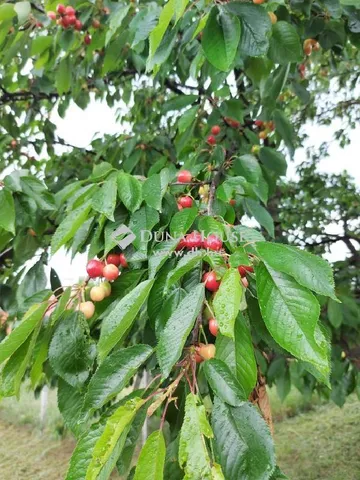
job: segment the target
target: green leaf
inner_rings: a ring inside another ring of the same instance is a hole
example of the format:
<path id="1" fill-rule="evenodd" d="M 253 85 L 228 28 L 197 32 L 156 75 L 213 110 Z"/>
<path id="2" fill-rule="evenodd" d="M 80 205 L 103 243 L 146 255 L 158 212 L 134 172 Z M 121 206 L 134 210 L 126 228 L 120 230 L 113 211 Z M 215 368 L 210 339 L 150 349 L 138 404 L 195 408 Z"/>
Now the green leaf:
<path id="1" fill-rule="evenodd" d="M 136 237 L 132 243 L 137 250 L 142 253 L 147 254 L 147 246 L 150 240 L 152 240 L 152 230 L 155 225 L 159 222 L 159 214 L 156 210 L 146 205 L 142 207 L 132 215 L 129 223 L 129 227 Z"/>
<path id="2" fill-rule="evenodd" d="M 245 247 L 237 247 L 235 251 L 230 255 L 229 259 L 229 263 L 231 267 L 237 267 L 241 265 L 251 265 L 248 255 L 244 248 Z"/>
<path id="3" fill-rule="evenodd" d="M 24 343 L 35 328 L 41 321 L 49 305 L 45 302 L 44 303 L 32 305 L 21 321 L 21 322 L 0 344 L 0 364 L 9 357 Z"/>
<path id="4" fill-rule="evenodd" d="M 168 182 L 164 179 L 162 175 L 158 174 L 154 174 L 145 181 L 142 187 L 142 194 L 145 201 L 148 205 L 156 210 L 161 211 L 162 199 L 166 192 L 168 186 Z"/>
<path id="5" fill-rule="evenodd" d="M 142 202 L 142 186 L 140 182 L 134 177 L 129 174 L 122 172 L 120 172 L 117 179 L 118 183 L 118 190 L 119 196 L 121 200 L 125 206 L 129 211 L 134 212 L 139 208 Z"/>
<path id="6" fill-rule="evenodd" d="M 91 208 L 91 201 L 87 201 L 84 205 L 79 206 L 79 207 L 68 214 L 62 222 L 61 222 L 52 238 L 51 243 L 51 253 L 53 256 L 55 252 L 59 250 L 60 247 L 64 245 L 70 240 L 74 237 L 80 227 L 86 220 L 90 212 Z"/>
<path id="7" fill-rule="evenodd" d="M 19 21 L 20 25 L 21 24 L 25 23 L 28 19 L 31 13 L 31 7 L 30 2 L 26 1 L 20 1 L 22 2 L 17 2 L 14 4 L 14 8 L 17 14 Z"/>
<path id="8" fill-rule="evenodd" d="M 234 328 L 235 320 L 239 312 L 240 304 L 243 294 L 243 288 L 240 279 L 240 275 L 237 268 L 229 268 L 222 279 L 219 289 L 214 298 L 213 305 L 215 316 L 218 323 L 220 332 L 227 337 L 234 338 Z"/>
<path id="9" fill-rule="evenodd" d="M 49 36 L 41 36 L 33 39 L 31 46 L 31 55 L 41 55 L 43 52 L 51 47 L 53 40 L 53 38 Z"/>
<path id="10" fill-rule="evenodd" d="M 337 301 L 334 289 L 335 288 L 333 273 L 331 268 L 327 261 L 320 257 L 293 246 L 283 244 L 266 242 L 257 242 L 256 249 L 260 258 L 273 269 L 291 276 L 301 285 L 321 295 L 327 296 Z"/>
<path id="11" fill-rule="evenodd" d="M 105 42 L 105 46 L 107 46 L 112 38 L 120 27 L 128 12 L 130 8 L 130 5 L 115 4 L 114 7 L 115 7 L 110 16 L 109 27 L 106 33 Z"/>
<path id="12" fill-rule="evenodd" d="M 49 360 L 54 372 L 72 386 L 76 388 L 80 388 L 88 378 L 96 355 L 96 349 L 86 333 L 87 326 L 84 318 L 82 314 L 77 312 L 67 312 L 58 324 L 50 344 L 49 351 Z"/>
<path id="13" fill-rule="evenodd" d="M 18 304 L 21 305 L 24 301 L 26 299 L 45 289 L 47 282 L 47 277 L 45 271 L 43 262 L 39 261 L 34 264 L 25 275 L 16 293 L 16 296 Z"/>
<path id="14" fill-rule="evenodd" d="M 240 39 L 241 29 L 239 19 L 235 16 L 214 6 L 211 11 L 203 32 L 202 45 L 207 60 L 214 66 L 220 70 L 227 72 L 235 58 Z"/>
<path id="15" fill-rule="evenodd" d="M 69 428 L 77 437 L 83 430 L 81 423 L 82 419 L 82 409 L 84 401 L 84 391 L 76 389 L 60 378 L 58 378 L 57 392 L 58 398 L 58 407 L 67 428 Z"/>
<path id="16" fill-rule="evenodd" d="M 255 357 L 253 344 L 250 329 L 248 323 L 242 313 L 239 313 L 235 323 L 235 340 L 219 335 L 216 341 L 216 358 L 223 361 L 230 369 L 237 379 L 245 393 L 245 398 L 248 398 L 255 386 L 257 381 L 257 365 Z"/>
<path id="17" fill-rule="evenodd" d="M 195 266 L 199 264 L 204 257 L 206 251 L 197 251 L 193 252 L 189 252 L 184 255 L 180 260 L 174 269 L 171 271 L 167 280 L 166 288 L 168 289 L 177 282 L 188 272 L 194 269 Z"/>
<path id="18" fill-rule="evenodd" d="M 153 280 L 149 280 L 141 283 L 123 298 L 117 304 L 103 320 L 100 337 L 98 345 L 98 352 L 100 360 L 104 360 L 113 347 L 123 339 L 132 325 L 135 318 L 143 304 L 146 300 L 153 284 Z"/>
<path id="19" fill-rule="evenodd" d="M 239 241 L 244 242 L 249 242 L 253 243 L 259 241 L 264 241 L 265 239 L 261 233 L 257 230 L 241 225 L 234 225 L 233 229 L 239 237 Z"/>
<path id="20" fill-rule="evenodd" d="M 235 407 L 228 406 L 216 397 L 212 414 L 212 423 L 215 439 L 215 448 L 217 453 L 216 457 L 221 465 L 226 479 L 238 479 L 261 480 L 269 479 L 276 465 L 274 447 L 269 429 L 261 415 L 255 406 L 247 402 L 243 402 L 241 406 Z"/>
<path id="21" fill-rule="evenodd" d="M 338 328 L 342 325 L 344 318 L 343 309 L 342 305 L 330 298 L 328 302 L 327 311 L 329 320 L 331 324 L 334 328 Z M 318 258 L 320 257 L 316 257 L 314 258 Z"/>
<path id="22" fill-rule="evenodd" d="M 281 153 L 272 148 L 268 147 L 261 148 L 259 156 L 261 161 L 268 169 L 281 176 L 285 176 L 287 171 L 287 162 L 285 156 Z"/>
<path id="23" fill-rule="evenodd" d="M 269 16 L 265 9 L 261 6 L 248 3 L 234 2 L 229 2 L 224 8 L 228 11 L 238 16 L 241 20 L 242 30 L 240 45 L 240 53 L 254 57 L 266 54 L 269 46 L 269 42 L 268 38 L 271 30 L 272 25 Z"/>
<path id="24" fill-rule="evenodd" d="M 272 218 L 268 211 L 257 201 L 250 198 L 246 198 L 244 204 L 250 215 L 254 217 L 259 224 L 264 227 L 271 237 L 274 237 L 275 233 L 274 232 L 274 223 Z"/>
<path id="25" fill-rule="evenodd" d="M 149 40 L 149 50 L 148 65 L 154 56 L 156 51 L 157 50 L 172 19 L 173 18 L 176 6 L 176 0 L 169 0 L 162 9 L 157 26 L 153 29 L 150 35 Z"/>
<path id="26" fill-rule="evenodd" d="M 140 398 L 135 398 L 126 402 L 125 405 L 120 406 L 115 412 L 107 421 L 103 432 L 97 441 L 94 448 L 91 461 L 87 469 L 85 480 L 97 480 L 100 472 L 103 467 L 109 459 L 121 435 L 129 429 L 131 422 L 139 409 L 145 402 Z M 68 476 L 69 480 L 72 478 Z"/>
<path id="27" fill-rule="evenodd" d="M 96 211 L 105 215 L 109 220 L 114 221 L 114 212 L 116 204 L 117 194 L 117 185 L 116 178 L 112 178 L 112 179 L 105 181 L 101 188 L 96 192 L 92 199 L 92 208 Z"/>
<path id="28" fill-rule="evenodd" d="M 272 336 L 279 345 L 299 359 L 309 362 L 317 368 L 322 375 L 328 376 L 330 371 L 326 348 L 317 344 L 315 338 L 315 331 L 320 311 L 319 303 L 311 292 L 297 283 L 293 278 L 283 273 L 277 272 L 261 263 L 256 269 L 256 278 L 260 310 L 266 326 Z"/>
<path id="29" fill-rule="evenodd" d="M 14 202 L 12 194 L 9 190 L 2 188 L 0 191 L 0 209 L 1 213 L 0 218 L 0 227 L 9 232 L 15 235 L 15 209 Z"/>
<path id="30" fill-rule="evenodd" d="M 94 374 L 90 381 L 84 402 L 84 410 L 90 413 L 97 409 L 99 409 L 124 389 L 132 377 L 138 370 L 141 365 L 148 359 L 152 352 L 152 348 L 147 345 L 137 345 L 122 349 L 117 350 L 107 357 Z"/>
<path id="31" fill-rule="evenodd" d="M 214 358 L 204 363 L 204 367 L 203 369 L 208 382 L 215 395 L 216 395 L 228 404 L 233 406 L 237 406 L 241 405 L 243 400 L 246 400 L 246 395 L 240 384 L 229 368 L 223 361 L 216 358 Z"/>
<path id="32" fill-rule="evenodd" d="M 176 310 L 170 317 L 161 333 L 157 349 L 157 356 L 164 379 L 170 374 L 172 368 L 180 357 L 186 340 L 192 329 L 196 318 L 201 311 L 202 306 L 204 299 L 204 284 L 199 284 L 182 300 Z"/>
<path id="33" fill-rule="evenodd" d="M 9 20 L 13 18 L 16 14 L 16 12 L 13 4 L 6 3 L 1 5 L 0 6 L 0 21 Z"/>
<path id="34" fill-rule="evenodd" d="M 163 474 L 165 461 L 166 449 L 165 440 L 162 431 L 158 430 L 153 432 L 147 439 L 140 453 L 137 463 L 134 480 L 163 480 Z"/>
<path id="35" fill-rule="evenodd" d="M 180 238 L 184 236 L 190 228 L 194 222 L 198 215 L 198 211 L 197 208 L 186 208 L 181 211 L 177 212 L 172 218 L 170 224 L 170 233 L 173 238 Z"/>
<path id="36" fill-rule="evenodd" d="M 272 27 L 272 35 L 270 42 L 269 56 L 274 63 L 284 65 L 282 64 L 301 62 L 303 55 L 302 47 L 301 45 L 299 36 L 295 27 L 287 21 L 279 21 Z"/>
<path id="37" fill-rule="evenodd" d="M 204 437 L 209 438 L 213 438 L 213 433 L 207 419 L 205 408 L 200 402 L 199 398 L 195 395 L 191 393 L 186 397 L 184 421 L 180 432 L 179 453 L 179 465 L 184 468 L 185 474 L 184 480 L 203 480 L 212 478 L 210 460 Z"/>
<path id="38" fill-rule="evenodd" d="M 152 4 L 148 4 L 144 9 L 140 10 L 137 14 L 132 20 L 129 26 L 129 30 L 134 32 L 134 38 L 132 42 L 132 47 L 136 46 L 141 42 L 147 39 L 150 33 L 156 26 L 158 17 L 161 10 L 159 6 Z"/>
<path id="39" fill-rule="evenodd" d="M 252 155 L 244 155 L 237 158 L 234 161 L 233 167 L 237 175 L 242 176 L 249 182 L 254 184 L 258 184 L 261 176 L 262 178 L 262 173 L 261 168 L 257 159 L 257 158 Z"/>
<path id="40" fill-rule="evenodd" d="M 273 113 L 273 119 L 275 123 L 276 132 L 280 135 L 288 149 L 291 156 L 295 155 L 294 154 L 295 148 L 295 134 L 294 129 L 292 125 L 289 120 L 283 112 L 279 110 L 275 110 Z"/>
<path id="41" fill-rule="evenodd" d="M 70 64 L 69 57 L 65 57 L 60 63 L 56 70 L 56 88 L 59 95 L 66 93 L 70 90 L 72 81 L 72 74 L 71 76 L 72 69 Z"/>
<path id="42" fill-rule="evenodd" d="M 213 218 L 209 216 L 203 216 L 198 219 L 198 227 L 200 231 L 203 235 L 205 237 L 209 235 L 210 234 L 214 234 L 219 236 L 219 238 L 223 239 L 224 237 L 224 228 L 223 224 L 222 224 Z"/>
<path id="43" fill-rule="evenodd" d="M 162 112 L 165 113 L 176 110 L 180 110 L 196 102 L 198 98 L 198 95 L 192 94 L 188 94 L 190 95 L 178 95 L 172 98 L 171 98 L 164 103 L 162 107 Z"/>

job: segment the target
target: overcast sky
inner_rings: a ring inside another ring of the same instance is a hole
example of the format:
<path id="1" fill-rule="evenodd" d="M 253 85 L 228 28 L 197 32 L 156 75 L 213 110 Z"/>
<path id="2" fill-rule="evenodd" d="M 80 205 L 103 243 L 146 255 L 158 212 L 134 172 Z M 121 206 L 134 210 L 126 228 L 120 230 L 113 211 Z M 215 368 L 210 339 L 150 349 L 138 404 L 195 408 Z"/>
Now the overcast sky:
<path id="1" fill-rule="evenodd" d="M 80 147 L 88 147 L 95 134 L 118 134 L 122 132 L 122 126 L 116 122 L 116 113 L 115 109 L 108 107 L 105 102 L 92 101 L 86 110 L 82 110 L 74 104 L 70 106 L 64 119 L 60 118 L 55 112 L 52 116 L 52 120 L 56 123 L 58 128 L 57 132 L 60 137 L 70 144 Z M 339 173 L 345 169 L 355 178 L 358 185 L 360 185 L 360 165 L 359 161 L 360 139 L 357 131 L 352 131 L 351 136 L 352 143 L 344 149 L 340 148 L 336 141 L 331 145 L 329 157 L 322 160 L 319 165 L 319 170 L 331 173 Z M 64 284 L 77 280 L 79 276 L 85 275 L 86 255 L 78 255 L 71 264 L 68 256 L 61 250 L 51 259 L 51 265 L 58 273 Z M 310 137 L 308 143 L 316 147 L 325 141 L 331 142 L 333 138 L 334 127 L 323 127 L 315 126 L 308 129 Z M 298 149 L 294 161 L 289 164 L 287 178 L 296 179 L 296 166 L 305 159 L 305 153 L 303 149 Z M 341 242 L 333 245 L 331 252 L 327 257 L 330 261 L 344 258 L 346 250 Z M 332 233 L 337 233 L 337 225 L 333 224 Z"/>

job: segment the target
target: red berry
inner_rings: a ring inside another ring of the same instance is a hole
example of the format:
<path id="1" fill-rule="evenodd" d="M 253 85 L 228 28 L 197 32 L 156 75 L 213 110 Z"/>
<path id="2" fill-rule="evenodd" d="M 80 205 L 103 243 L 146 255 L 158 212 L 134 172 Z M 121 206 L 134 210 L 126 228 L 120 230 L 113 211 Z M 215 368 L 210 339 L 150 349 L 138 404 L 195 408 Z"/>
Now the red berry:
<path id="1" fill-rule="evenodd" d="M 69 18 L 70 17 L 66 15 L 64 16 L 63 16 L 61 20 L 61 24 L 64 28 L 68 28 L 70 25 Z"/>
<path id="2" fill-rule="evenodd" d="M 81 21 L 77 19 L 76 18 L 75 24 L 74 26 L 75 30 L 80 31 L 82 30 L 83 25 Z"/>
<path id="3" fill-rule="evenodd" d="M 219 289 L 220 285 L 221 282 L 216 280 L 216 274 L 213 270 L 212 272 L 208 272 L 204 274 L 202 279 L 205 284 L 205 288 L 210 291 L 215 292 Z"/>
<path id="4" fill-rule="evenodd" d="M 64 5 L 62 4 L 58 4 L 56 10 L 58 14 L 63 15 L 66 13 L 66 9 Z"/>
<path id="5" fill-rule="evenodd" d="M 235 206 L 236 204 L 236 200 L 235 199 L 231 199 L 230 198 L 229 203 L 231 206 Z"/>
<path id="6" fill-rule="evenodd" d="M 210 235 L 205 239 L 204 243 L 204 247 L 207 249 L 215 251 L 221 250 L 223 243 L 221 239 L 215 235 Z"/>
<path id="7" fill-rule="evenodd" d="M 99 28 L 101 24 L 99 20 L 97 19 L 93 19 L 92 24 L 93 28 L 97 29 Z"/>
<path id="8" fill-rule="evenodd" d="M 192 178 L 192 175 L 190 171 L 186 170 L 182 170 L 178 173 L 177 178 L 178 182 L 181 183 L 187 183 L 191 182 Z"/>
<path id="9" fill-rule="evenodd" d="M 118 254 L 112 253 L 107 256 L 106 261 L 107 264 L 111 264 L 117 266 L 121 265 L 120 264 L 120 255 Z"/>
<path id="10" fill-rule="evenodd" d="M 123 268 L 128 268 L 128 264 L 125 256 L 122 252 L 119 256 L 120 264 Z"/>
<path id="11" fill-rule="evenodd" d="M 209 135 L 207 138 L 207 143 L 212 146 L 214 146 L 216 143 L 216 139 L 213 135 Z"/>
<path id="12" fill-rule="evenodd" d="M 204 344 L 200 344 L 196 349 L 197 352 L 200 357 L 205 360 L 208 360 L 215 357 L 216 351 L 215 345 L 211 344 L 206 345 Z"/>
<path id="13" fill-rule="evenodd" d="M 101 277 L 103 274 L 104 265 L 101 261 L 94 259 L 93 259 L 88 262 L 86 269 L 88 274 L 90 278 L 94 278 Z"/>
<path id="14" fill-rule="evenodd" d="M 193 199 L 189 196 L 184 196 L 179 198 L 178 203 L 181 207 L 186 208 L 191 208 L 193 204 Z"/>
<path id="15" fill-rule="evenodd" d="M 68 5 L 65 9 L 65 13 L 70 16 L 76 16 L 76 11 L 73 7 L 69 6 Z"/>
<path id="16" fill-rule="evenodd" d="M 84 38 L 84 42 L 87 46 L 88 45 L 90 44 L 92 39 L 90 35 L 88 34 L 86 34 Z"/>
<path id="17" fill-rule="evenodd" d="M 69 25 L 75 25 L 77 21 L 76 16 L 74 15 L 66 15 L 64 18 L 64 19 L 67 18 L 67 21 Z"/>
<path id="18" fill-rule="evenodd" d="M 213 135 L 217 135 L 219 134 L 221 130 L 220 126 L 216 125 L 211 128 L 211 132 Z"/>
<path id="19" fill-rule="evenodd" d="M 244 265 L 240 265 L 238 268 L 238 270 L 242 278 L 246 277 L 247 273 L 253 273 L 254 271 L 253 267 L 251 266 Z"/>
<path id="20" fill-rule="evenodd" d="M 118 267 L 112 264 L 109 264 L 105 266 L 103 270 L 103 277 L 110 281 L 117 279 L 120 273 Z"/>
<path id="21" fill-rule="evenodd" d="M 241 281 L 244 287 L 244 288 L 248 288 L 249 284 L 248 280 L 245 276 L 244 278 L 241 278 Z"/>
<path id="22" fill-rule="evenodd" d="M 199 232 L 195 231 L 186 236 L 185 239 L 185 244 L 186 248 L 190 249 L 195 248 L 201 248 L 203 244 L 203 240 L 202 236 Z"/>
<path id="23" fill-rule="evenodd" d="M 209 330 L 212 335 L 216 337 L 218 334 L 218 324 L 215 318 L 211 318 L 209 321 Z"/>
<path id="24" fill-rule="evenodd" d="M 257 127 L 261 128 L 263 126 L 264 122 L 261 120 L 257 120 L 254 122 Z"/>
<path id="25" fill-rule="evenodd" d="M 52 20 L 52 21 L 56 21 L 56 13 L 53 11 L 49 11 L 47 14 L 48 18 Z"/>
<path id="26" fill-rule="evenodd" d="M 182 249 L 187 247 L 187 243 L 185 239 L 186 238 L 182 238 L 179 242 L 175 250 L 178 251 L 182 250 Z"/>

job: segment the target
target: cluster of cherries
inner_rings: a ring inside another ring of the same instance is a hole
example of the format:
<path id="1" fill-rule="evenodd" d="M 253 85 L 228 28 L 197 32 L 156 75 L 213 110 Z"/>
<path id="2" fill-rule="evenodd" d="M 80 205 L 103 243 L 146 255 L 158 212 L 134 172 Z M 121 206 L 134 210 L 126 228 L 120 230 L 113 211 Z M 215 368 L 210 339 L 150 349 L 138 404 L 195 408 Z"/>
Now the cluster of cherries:
<path id="1" fill-rule="evenodd" d="M 303 48 L 305 55 L 309 56 L 311 55 L 313 51 L 319 51 L 321 47 L 320 46 L 319 42 L 317 40 L 310 38 L 309 38 L 305 40 L 303 44 Z"/>
<path id="2" fill-rule="evenodd" d="M 275 130 L 275 126 L 273 121 L 265 122 L 261 120 L 256 120 L 254 123 L 256 127 L 260 130 L 258 135 L 259 139 L 264 140 L 268 137 L 269 134 Z"/>
<path id="3" fill-rule="evenodd" d="M 52 11 L 48 11 L 47 15 L 52 21 L 56 21 L 58 25 L 63 27 L 64 29 L 73 28 L 78 31 L 80 31 L 83 29 L 83 25 L 81 21 L 77 18 L 76 14 L 76 10 L 71 6 L 66 6 L 62 4 L 57 4 L 56 12 Z M 87 46 L 91 43 L 91 36 L 87 33 L 84 38 L 84 42 Z M 95 28 L 100 28 L 100 23 L 98 19 L 94 19 L 91 25 Z"/>
<path id="4" fill-rule="evenodd" d="M 117 279 L 120 274 L 119 267 L 127 268 L 128 264 L 124 254 L 110 253 L 106 259 L 106 263 L 96 259 L 93 259 L 88 262 L 86 269 L 89 277 L 93 279 L 102 277 L 106 280 L 98 285 L 91 287 L 90 294 L 91 301 L 81 302 L 79 305 L 78 310 L 82 312 L 88 320 L 95 314 L 95 306 L 93 302 L 99 302 L 103 300 L 111 294 L 111 285 L 109 282 Z"/>
<path id="5" fill-rule="evenodd" d="M 207 143 L 211 146 L 213 146 L 217 144 L 216 136 L 220 134 L 221 130 L 220 126 L 216 125 L 211 128 L 211 136 L 210 134 L 207 138 Z"/>
<path id="6" fill-rule="evenodd" d="M 197 248 L 203 248 L 214 251 L 219 251 L 223 248 L 223 243 L 221 239 L 217 236 L 213 234 L 209 235 L 207 238 L 203 238 L 202 234 L 196 231 L 192 232 L 181 239 L 176 249 L 179 250 L 183 249 L 183 248 L 191 250 Z"/>

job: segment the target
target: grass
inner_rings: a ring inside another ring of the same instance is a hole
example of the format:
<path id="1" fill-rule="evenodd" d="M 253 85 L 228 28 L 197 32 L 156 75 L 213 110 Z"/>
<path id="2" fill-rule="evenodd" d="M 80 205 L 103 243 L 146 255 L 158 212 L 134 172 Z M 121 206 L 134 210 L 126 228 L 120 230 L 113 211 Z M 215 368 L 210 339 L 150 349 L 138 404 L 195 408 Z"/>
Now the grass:
<path id="1" fill-rule="evenodd" d="M 358 446 L 360 442 L 360 402 L 352 395 L 341 410 L 333 404 L 325 404 L 316 397 L 306 400 L 294 388 L 283 404 L 279 400 L 275 391 L 270 391 L 271 404 L 275 423 L 275 438 L 278 463 L 291 480 L 360 480 L 360 459 Z M 23 389 L 20 403 L 13 399 L 5 399 L 0 402 L 0 468 L 2 480 L 57 480 L 64 479 L 68 461 L 75 444 L 70 435 L 64 435 L 61 417 L 57 408 L 56 391 L 50 391 L 48 408 L 45 425 L 41 426 L 39 422 L 40 400 L 34 398 L 32 393 Z"/>

